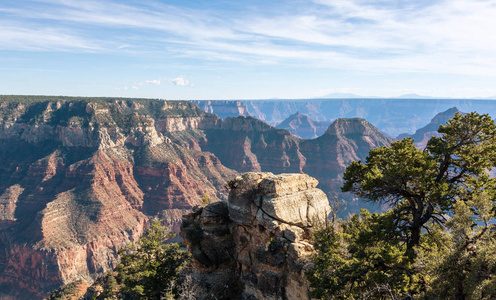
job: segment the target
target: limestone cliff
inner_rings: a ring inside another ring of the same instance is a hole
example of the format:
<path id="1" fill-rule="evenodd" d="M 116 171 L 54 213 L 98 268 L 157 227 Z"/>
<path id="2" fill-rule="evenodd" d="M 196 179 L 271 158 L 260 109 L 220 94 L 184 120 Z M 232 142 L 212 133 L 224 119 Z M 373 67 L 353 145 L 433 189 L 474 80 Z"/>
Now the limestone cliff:
<path id="1" fill-rule="evenodd" d="M 190 267 L 190 272 L 198 286 L 199 299 L 307 299 L 308 284 L 305 277 L 305 271 L 310 263 L 310 256 L 313 250 L 311 242 L 312 230 L 325 222 L 330 210 L 327 198 L 321 190 L 316 188 L 318 181 L 304 174 L 246 173 L 230 182 L 231 190 L 227 202 L 217 202 L 204 207 L 196 207 L 192 213 L 184 216 L 181 234 L 189 250 L 193 255 L 193 261 Z"/>
<path id="2" fill-rule="evenodd" d="M 255 171 L 269 171 L 277 173 L 292 172 L 301 172 L 305 159 L 299 152 L 299 138 L 292 135 L 286 130 L 276 129 L 266 123 L 251 117 L 239 117 L 235 118 L 227 118 L 220 128 L 210 128 L 204 130 L 205 136 L 200 142 L 199 146 L 202 150 L 214 153 L 221 161 L 226 166 L 240 172 Z"/>
<path id="3" fill-rule="evenodd" d="M 190 102 L 197 104 L 202 110 L 208 113 L 215 114 L 221 118 L 224 119 L 228 117 L 249 116 L 249 114 L 245 104 L 241 101 L 227 101 L 217 100 L 213 101 L 209 100 L 194 100 Z"/>

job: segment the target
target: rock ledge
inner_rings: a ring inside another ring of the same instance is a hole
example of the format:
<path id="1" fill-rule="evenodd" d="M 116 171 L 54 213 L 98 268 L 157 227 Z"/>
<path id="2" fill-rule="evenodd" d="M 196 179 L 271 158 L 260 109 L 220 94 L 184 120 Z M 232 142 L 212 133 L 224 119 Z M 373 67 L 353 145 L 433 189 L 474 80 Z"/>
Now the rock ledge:
<path id="1" fill-rule="evenodd" d="M 251 172 L 238 177 L 229 183 L 231 191 L 227 202 L 217 202 L 204 207 L 196 207 L 192 213 L 184 216 L 181 234 L 188 248 L 193 255 L 193 262 L 189 271 L 198 285 L 199 299 L 308 299 L 308 284 L 304 274 L 309 265 L 312 252 L 311 236 L 314 228 L 324 223 L 330 210 L 326 195 L 316 187 L 319 181 L 305 174 L 287 174 L 275 175 L 271 173 Z"/>

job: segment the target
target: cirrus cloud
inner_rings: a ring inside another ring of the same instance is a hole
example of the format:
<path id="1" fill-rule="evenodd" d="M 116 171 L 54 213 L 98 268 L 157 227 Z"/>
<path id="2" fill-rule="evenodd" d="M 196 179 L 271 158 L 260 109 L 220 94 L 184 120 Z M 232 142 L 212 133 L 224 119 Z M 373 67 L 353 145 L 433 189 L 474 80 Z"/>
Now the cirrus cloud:
<path id="1" fill-rule="evenodd" d="M 493 31 L 496 26 L 496 0 L 416 0 L 412 1 L 390 0 L 321 0 L 291 1 L 279 0 L 271 2 L 253 1 L 184 1 L 180 2 L 152 0 L 105 1 L 89 0 L 19 0 L 0 2 L 0 52 L 0 62 L 6 68 L 17 69 L 48 68 L 54 65 L 73 76 L 87 72 L 84 76 L 104 73 L 113 82 L 128 82 L 126 87 L 116 88 L 122 91 L 140 90 L 140 95 L 150 95 L 167 85 L 194 87 L 189 78 L 182 76 L 134 82 L 132 76 L 139 78 L 156 71 L 177 74 L 187 72 L 203 83 L 210 81 L 209 76 L 221 74 L 231 82 L 232 94 L 222 97 L 232 98 L 251 82 L 263 77 L 263 88 L 280 97 L 284 90 L 285 78 L 305 77 L 298 84 L 302 89 L 316 90 L 329 88 L 327 78 L 337 78 L 343 80 L 342 86 L 349 86 L 343 79 L 359 86 L 375 81 L 374 89 L 385 90 L 392 80 L 398 83 L 398 89 L 424 85 L 415 89 L 422 90 L 441 85 L 454 91 L 460 86 L 491 89 L 496 75 L 496 36 Z M 182 97 L 206 97 L 208 92 L 225 95 L 225 84 L 217 81 L 218 86 L 202 84 L 200 89 L 178 89 L 168 91 Z M 9 82 L 6 87 L 13 86 L 16 76 L 4 76 Z M 122 74 L 115 65 L 127 70 L 134 69 L 133 74 Z M 260 95 L 252 88 L 246 88 L 245 95 Z M 388 84 L 378 83 L 380 75 Z M 52 82 L 55 86 L 60 78 L 54 78 Z M 107 89 L 112 89 L 115 84 L 109 83 Z"/>
<path id="2" fill-rule="evenodd" d="M 496 75 L 496 40 L 493 32 L 496 27 L 496 6 L 493 0 L 374 1 L 368 0 L 313 0 L 291 4 L 284 3 L 267 11 L 261 6 L 251 10 L 238 3 L 241 9 L 232 11 L 226 8 L 202 10 L 193 7 L 169 5 L 153 1 L 128 1 L 124 4 L 116 1 L 38 0 L 24 0 L 11 7 L 0 4 L 0 36 L 2 49 L 61 50 L 111 52 L 119 51 L 138 55 L 149 53 L 170 57 L 221 62 L 239 62 L 249 64 L 259 64 L 290 65 L 364 71 L 399 72 L 453 73 L 469 75 Z M 175 85 L 192 86 L 186 80 L 176 78 L 171 81 Z"/>

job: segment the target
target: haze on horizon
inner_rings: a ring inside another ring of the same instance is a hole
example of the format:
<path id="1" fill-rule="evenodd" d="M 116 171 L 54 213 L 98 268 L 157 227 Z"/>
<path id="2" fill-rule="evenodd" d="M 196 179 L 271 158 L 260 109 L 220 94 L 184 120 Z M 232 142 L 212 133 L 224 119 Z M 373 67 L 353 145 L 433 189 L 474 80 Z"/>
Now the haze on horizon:
<path id="1" fill-rule="evenodd" d="M 265 1 L 187 0 L 149 1 L 5 0 L 0 3 L 0 94 L 18 94 L 137 97 L 177 99 L 219 99 L 312 98 L 334 93 L 349 93 L 367 96 L 390 97 L 406 94 L 461 98 L 487 97 L 496 96 L 496 34 L 496 2 L 492 0 L 449 0 L 445 1 L 409 0 L 283 0 Z"/>

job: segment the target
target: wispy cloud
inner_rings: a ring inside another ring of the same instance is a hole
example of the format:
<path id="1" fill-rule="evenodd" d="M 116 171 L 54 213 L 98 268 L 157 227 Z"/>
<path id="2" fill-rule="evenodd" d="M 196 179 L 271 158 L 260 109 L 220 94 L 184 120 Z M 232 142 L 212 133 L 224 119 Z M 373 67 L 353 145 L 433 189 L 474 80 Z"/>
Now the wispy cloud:
<path id="1" fill-rule="evenodd" d="M 194 87 L 194 84 L 187 79 L 182 75 L 173 79 L 163 78 L 151 80 L 147 80 L 140 82 L 134 83 L 131 87 L 127 86 L 121 87 L 116 87 L 115 90 L 122 91 L 127 91 L 131 89 L 134 90 L 139 90 L 142 86 L 151 85 L 160 85 L 164 82 L 177 86 Z"/>
<path id="2" fill-rule="evenodd" d="M 144 52 L 159 56 L 254 64 L 278 64 L 372 72 L 407 72 L 452 73 L 471 75 L 496 75 L 496 36 L 493 31 L 496 26 L 496 6 L 492 0 L 412 1 L 320 0 L 280 4 L 277 11 L 273 10 L 270 16 L 264 13 L 262 8 L 243 12 L 216 10 L 203 10 L 167 5 L 156 2 L 130 2 L 57 0 L 45 1 L 39 0 L 8 8 L 0 6 L 0 16 L 4 20 L 0 25 L 0 49 L 98 51 L 135 51 L 138 55 Z M 192 86 L 183 76 L 167 81 L 175 85 Z M 148 84 L 160 84 L 163 80 L 137 83 L 136 88 Z M 302 5 L 296 8 L 292 5 Z"/>
<path id="3" fill-rule="evenodd" d="M 32 29 L 19 27 L 5 26 L 0 21 L 0 40 L 2 41 L 0 44 L 0 49 L 5 50 L 17 49 L 20 50 L 43 51 L 68 51 L 76 49 L 87 52 L 87 51 L 96 52 L 102 50 L 102 48 L 93 42 L 86 40 L 78 36 L 67 33 L 59 29 L 45 28 Z"/>

